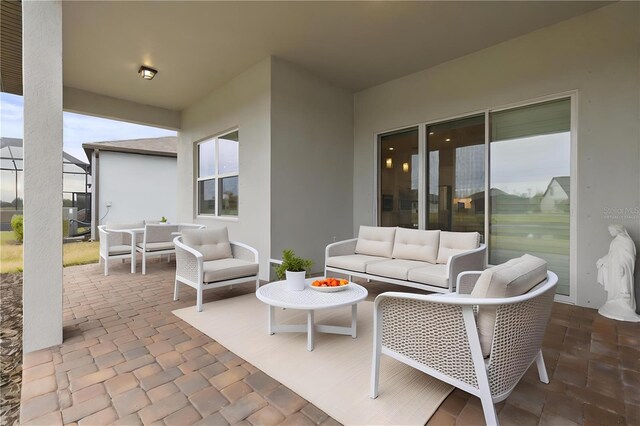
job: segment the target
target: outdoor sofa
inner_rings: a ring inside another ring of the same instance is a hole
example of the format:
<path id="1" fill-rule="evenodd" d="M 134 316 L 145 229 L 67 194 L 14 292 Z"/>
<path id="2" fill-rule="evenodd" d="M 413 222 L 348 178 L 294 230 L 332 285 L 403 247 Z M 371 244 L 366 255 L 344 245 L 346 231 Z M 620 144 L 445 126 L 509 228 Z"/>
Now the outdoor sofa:
<path id="1" fill-rule="evenodd" d="M 483 270 L 485 266 L 486 245 L 480 243 L 480 234 L 476 232 L 451 232 L 436 230 L 417 230 L 404 228 L 360 226 L 358 238 L 333 243 L 327 246 L 325 253 L 325 276 L 331 272 L 410 287 L 433 292 L 450 293 L 454 291 L 457 276 L 462 272 L 472 270 Z"/>

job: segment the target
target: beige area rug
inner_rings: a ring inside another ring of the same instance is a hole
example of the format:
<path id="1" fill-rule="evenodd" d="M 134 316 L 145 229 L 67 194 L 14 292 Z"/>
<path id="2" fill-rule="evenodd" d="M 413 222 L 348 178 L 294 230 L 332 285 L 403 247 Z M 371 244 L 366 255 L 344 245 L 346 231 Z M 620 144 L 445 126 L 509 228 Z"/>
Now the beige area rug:
<path id="1" fill-rule="evenodd" d="M 193 306 L 172 312 L 179 317 L 303 397 L 340 422 L 347 425 L 368 425 L 377 424 L 412 425 L 425 424 L 453 388 L 446 384 L 386 356 L 382 356 L 381 367 L 380 393 L 376 400 L 369 398 L 370 377 L 372 360 L 373 302 L 362 302 L 358 305 L 357 338 L 332 334 L 316 333 L 315 348 L 311 353 L 306 350 L 306 333 L 280 333 L 273 335 L 267 335 L 267 306 L 258 300 L 253 294 L 207 303 L 199 314 Z M 350 325 L 351 307 L 330 310 L 316 311 L 315 324 Z M 278 323 L 300 324 L 306 322 L 306 311 L 276 309 Z"/>

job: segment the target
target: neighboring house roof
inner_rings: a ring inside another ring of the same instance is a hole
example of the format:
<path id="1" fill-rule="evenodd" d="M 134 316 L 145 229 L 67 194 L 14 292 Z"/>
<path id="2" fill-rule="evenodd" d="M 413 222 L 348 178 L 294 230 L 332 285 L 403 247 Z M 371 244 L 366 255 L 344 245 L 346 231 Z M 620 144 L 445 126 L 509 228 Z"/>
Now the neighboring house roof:
<path id="1" fill-rule="evenodd" d="M 22 171 L 22 162 L 19 166 L 14 162 L 18 160 L 23 161 L 23 154 L 22 150 L 23 144 L 23 140 L 19 138 L 2 137 L 0 140 L 0 150 L 1 150 L 7 147 L 9 148 L 1 154 L 2 159 L 7 159 L 13 161 L 13 168 L 6 168 L 6 170 L 14 170 Z M 85 172 L 89 172 L 89 164 L 63 151 L 63 158 L 66 162 L 74 164 L 82 168 Z"/>
<path id="2" fill-rule="evenodd" d="M 91 154 L 93 150 L 118 152 L 158 156 L 177 157 L 177 144 L 178 138 L 174 136 L 139 139 L 123 140 L 83 143 L 82 145 L 90 162 L 92 156 Z"/>
<path id="3" fill-rule="evenodd" d="M 549 183 L 543 195 L 544 196 L 546 196 L 550 189 L 553 182 L 556 181 L 561 188 L 562 188 L 566 195 L 570 194 L 570 177 L 568 176 L 560 176 L 558 177 L 553 177 Z"/>

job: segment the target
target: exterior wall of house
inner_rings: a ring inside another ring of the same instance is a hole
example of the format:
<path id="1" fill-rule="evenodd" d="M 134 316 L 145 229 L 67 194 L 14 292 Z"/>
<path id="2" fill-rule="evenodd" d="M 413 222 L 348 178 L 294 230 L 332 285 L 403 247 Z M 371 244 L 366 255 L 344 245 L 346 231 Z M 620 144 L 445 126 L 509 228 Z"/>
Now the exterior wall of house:
<path id="1" fill-rule="evenodd" d="M 178 220 L 184 222 L 193 222 L 205 224 L 209 227 L 228 226 L 230 238 L 254 246 L 260 253 L 260 277 L 267 280 L 269 276 L 270 231 L 270 160 L 271 156 L 270 125 L 270 93 L 271 59 L 267 58 L 234 78 L 223 86 L 204 96 L 203 99 L 183 111 L 178 149 Z M 237 219 L 230 219 L 201 216 L 197 217 L 196 200 L 196 142 L 218 134 L 239 127 L 239 215 Z"/>
<path id="2" fill-rule="evenodd" d="M 98 174 L 98 219 L 102 219 L 99 224 L 95 219 L 96 226 L 110 222 L 129 223 L 142 220 L 159 220 L 163 215 L 171 222 L 175 222 L 177 217 L 176 209 L 177 189 L 177 171 L 176 158 L 105 151 L 100 151 L 98 159 L 99 163 Z M 108 201 L 112 203 L 111 207 L 107 208 Z"/>
<path id="3" fill-rule="evenodd" d="M 271 82 L 271 258 L 281 259 L 282 249 L 291 248 L 299 255 L 314 260 L 313 271 L 318 272 L 324 269 L 324 250 L 327 244 L 352 237 L 353 222 L 353 187 L 351 183 L 351 169 L 353 162 L 353 97 L 351 93 L 338 88 L 287 62 L 273 57 Z"/>
<path id="4" fill-rule="evenodd" d="M 374 220 L 375 183 L 374 162 L 374 135 L 378 132 L 423 122 L 440 120 L 577 89 L 577 174 L 577 210 L 573 219 L 577 221 L 577 303 L 583 306 L 600 307 L 607 295 L 597 281 L 596 260 L 607 253 L 611 238 L 606 230 L 609 223 L 622 223 L 640 246 L 640 191 L 640 144 L 638 138 L 640 131 L 640 96 L 639 61 L 640 29 L 639 23 L 640 5 L 636 2 L 620 2 L 443 64 L 363 91 L 355 95 L 354 190 L 354 231 L 361 224 L 372 224 Z M 636 267 L 636 280 L 640 279 L 640 268 Z"/>

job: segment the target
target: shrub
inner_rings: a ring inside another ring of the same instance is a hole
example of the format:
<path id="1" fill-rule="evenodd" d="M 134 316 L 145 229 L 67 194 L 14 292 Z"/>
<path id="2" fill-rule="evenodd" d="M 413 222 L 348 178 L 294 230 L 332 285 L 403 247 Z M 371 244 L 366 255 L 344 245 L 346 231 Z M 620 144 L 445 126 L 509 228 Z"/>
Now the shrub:
<path id="1" fill-rule="evenodd" d="M 11 227 L 14 233 L 16 240 L 21 243 L 23 242 L 23 215 L 13 215 L 11 219 Z"/>

